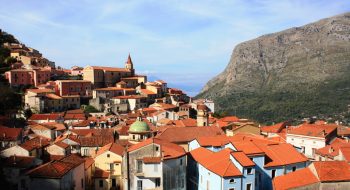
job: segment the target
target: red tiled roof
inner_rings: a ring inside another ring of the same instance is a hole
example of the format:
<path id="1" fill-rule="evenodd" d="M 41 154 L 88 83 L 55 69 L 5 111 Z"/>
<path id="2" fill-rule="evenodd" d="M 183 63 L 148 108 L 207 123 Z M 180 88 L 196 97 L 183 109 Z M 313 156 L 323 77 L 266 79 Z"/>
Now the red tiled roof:
<path id="1" fill-rule="evenodd" d="M 31 176 L 29 177 L 40 178 L 61 178 L 68 172 L 75 167 L 74 166 L 74 165 L 70 163 L 59 161 L 61 160 L 55 160 L 42 165 L 27 172 L 27 175 Z"/>
<path id="2" fill-rule="evenodd" d="M 125 150 L 124 147 L 119 144 L 114 143 L 110 143 L 100 148 L 97 152 L 96 157 L 106 152 L 107 151 L 109 151 L 121 156 L 123 156 Z"/>
<path id="3" fill-rule="evenodd" d="M 334 157 L 339 155 L 339 149 L 342 147 L 350 147 L 350 143 L 345 140 L 338 138 L 337 138 L 331 142 L 330 145 L 328 145 L 322 148 L 316 150 L 315 153 L 320 155 L 322 156 L 326 156 L 330 158 L 334 158 Z"/>
<path id="4" fill-rule="evenodd" d="M 109 178 L 109 175 L 110 173 L 106 171 L 98 169 L 96 169 L 94 174 L 93 178 Z"/>
<path id="5" fill-rule="evenodd" d="M 278 123 L 274 125 L 269 126 L 265 126 L 261 127 L 261 132 L 273 133 L 277 133 L 281 132 L 281 130 L 287 126 L 288 122 L 280 122 L 282 123 Z"/>
<path id="6" fill-rule="evenodd" d="M 48 122 L 46 123 L 41 123 L 41 125 L 47 126 L 51 126 L 56 127 L 53 129 L 57 131 L 61 131 L 66 130 L 66 128 L 64 124 L 55 122 Z"/>
<path id="7" fill-rule="evenodd" d="M 174 128 L 167 128 L 163 131 L 158 134 L 157 138 L 169 141 L 170 142 L 177 143 L 181 143 L 188 142 L 198 137 L 209 136 L 223 135 L 224 133 L 222 130 L 216 127 L 178 127 Z"/>
<path id="8" fill-rule="evenodd" d="M 238 151 L 236 152 L 231 152 L 231 155 L 244 167 L 255 166 L 255 164 L 251 159 L 247 157 L 247 155 L 242 152 Z"/>
<path id="9" fill-rule="evenodd" d="M 121 72 L 130 72 L 130 70 L 123 68 L 106 67 L 98 66 L 90 66 L 94 69 L 102 70 L 106 71 Z"/>
<path id="10" fill-rule="evenodd" d="M 19 146 L 29 151 L 47 146 L 50 144 L 49 139 L 48 139 L 44 137 L 39 137 L 39 136 L 32 139 L 28 140 Z"/>
<path id="11" fill-rule="evenodd" d="M 189 153 L 196 161 L 207 169 L 220 176 L 225 177 L 242 176 L 242 174 L 236 167 L 232 162 L 230 159 L 230 153 L 233 151 L 230 149 L 224 149 L 218 152 L 211 152 L 211 151 L 201 147 L 189 152 Z"/>
<path id="12" fill-rule="evenodd" d="M 161 157 L 143 157 L 143 162 L 146 164 L 160 163 L 161 161 Z"/>
<path id="13" fill-rule="evenodd" d="M 57 142 L 54 144 L 64 149 L 67 149 L 65 148 L 69 147 L 69 145 L 61 141 Z"/>
<path id="14" fill-rule="evenodd" d="M 46 94 L 45 96 L 50 99 L 59 100 L 61 100 L 63 98 L 55 94 Z"/>
<path id="15" fill-rule="evenodd" d="M 346 181 L 350 181 L 350 165 L 345 161 L 315 161 L 317 162 L 313 162 L 313 164 L 317 173 L 318 177 L 321 182 L 331 182 Z"/>
<path id="16" fill-rule="evenodd" d="M 139 149 L 150 144 L 156 144 L 160 145 L 160 149 L 162 152 L 163 159 L 171 159 L 180 157 L 185 155 L 186 153 L 184 149 L 180 146 L 173 143 L 171 143 L 167 141 L 155 138 L 150 138 L 146 140 L 132 146 L 126 151 L 130 152 Z"/>
<path id="17" fill-rule="evenodd" d="M 188 119 L 176 120 L 172 121 L 174 122 L 176 126 L 181 127 L 195 127 L 197 126 L 197 122 L 196 120 L 191 118 L 186 118 Z"/>
<path id="18" fill-rule="evenodd" d="M 138 95 L 127 95 L 123 96 L 118 96 L 111 98 L 114 99 L 138 99 L 145 98 L 145 97 Z"/>
<path id="19" fill-rule="evenodd" d="M 326 137 L 334 131 L 337 130 L 338 125 L 334 124 L 322 124 L 324 125 L 310 124 L 305 123 L 301 125 L 296 127 L 289 127 L 288 131 L 287 129 L 287 134 L 291 134 L 308 136 L 317 137 Z"/>
<path id="20" fill-rule="evenodd" d="M 273 180 L 273 184 L 274 190 L 283 190 L 292 189 L 300 187 L 302 187 L 318 183 L 318 179 L 317 178 L 308 167 L 303 169 L 297 170 L 298 171 L 288 173 L 288 174 L 276 177 Z"/>
<path id="21" fill-rule="evenodd" d="M 224 122 L 238 122 L 239 120 L 239 118 L 235 116 L 229 116 L 219 119 Z"/>
<path id="22" fill-rule="evenodd" d="M 144 89 L 140 89 L 140 90 L 142 94 L 151 95 L 155 95 L 158 94 L 150 90 Z"/>
<path id="23" fill-rule="evenodd" d="M 18 139 L 21 134 L 22 130 L 22 128 L 12 128 L 1 126 L 0 127 L 0 141 L 14 141 Z"/>
<path id="24" fill-rule="evenodd" d="M 34 114 L 28 119 L 31 120 L 57 120 L 63 115 L 59 114 L 55 114 L 51 113 L 52 114 Z"/>
<path id="25" fill-rule="evenodd" d="M 85 158 L 85 166 L 84 164 L 85 170 L 89 168 L 90 166 L 94 164 L 94 162 L 95 162 L 93 158 L 89 157 L 85 157 L 84 160 Z"/>
<path id="26" fill-rule="evenodd" d="M 200 137 L 196 138 L 196 139 L 200 145 L 200 146 L 204 147 L 208 146 L 212 146 L 216 147 L 225 145 L 229 143 L 230 143 L 229 138 L 225 135 L 219 135 L 215 136 L 208 136 Z"/>
<path id="27" fill-rule="evenodd" d="M 304 155 L 303 154 L 298 152 L 292 145 L 285 143 L 279 143 L 281 144 L 263 145 L 259 144 L 258 146 L 260 147 L 271 160 L 271 161 L 266 163 L 264 167 L 271 167 L 285 165 L 293 164 L 303 162 L 307 162 L 308 158 Z"/>
<path id="28" fill-rule="evenodd" d="M 86 118 L 87 118 L 85 114 L 77 113 L 78 114 L 72 113 L 73 114 L 69 113 L 66 113 L 64 117 L 65 120 L 86 120 Z"/>

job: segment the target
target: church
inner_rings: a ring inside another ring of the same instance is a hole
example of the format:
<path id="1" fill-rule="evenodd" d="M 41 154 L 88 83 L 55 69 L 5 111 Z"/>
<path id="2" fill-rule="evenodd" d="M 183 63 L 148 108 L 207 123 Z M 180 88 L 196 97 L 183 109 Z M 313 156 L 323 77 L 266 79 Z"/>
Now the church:
<path id="1" fill-rule="evenodd" d="M 124 68 L 105 67 L 101 66 L 86 66 L 83 71 L 83 79 L 86 80 L 91 81 L 92 83 L 93 88 L 97 88 L 110 87 L 114 86 L 116 83 L 120 82 L 122 78 L 131 77 L 135 76 L 135 72 L 131 58 L 130 53 L 124 67 Z"/>

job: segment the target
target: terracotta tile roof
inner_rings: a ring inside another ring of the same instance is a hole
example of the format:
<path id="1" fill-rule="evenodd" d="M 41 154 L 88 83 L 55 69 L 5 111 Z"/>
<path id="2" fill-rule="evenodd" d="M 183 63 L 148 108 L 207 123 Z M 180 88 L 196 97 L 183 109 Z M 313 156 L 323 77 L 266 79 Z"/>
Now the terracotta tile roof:
<path id="1" fill-rule="evenodd" d="M 346 181 L 350 181 L 350 165 L 345 161 L 315 161 L 317 162 L 313 162 L 313 167 L 314 165 L 318 177 L 321 182 L 329 182 Z"/>
<path id="2" fill-rule="evenodd" d="M 350 128 L 348 127 L 343 126 L 339 126 L 337 130 L 337 134 L 340 136 L 344 136 L 342 135 L 346 136 L 350 135 Z"/>
<path id="3" fill-rule="evenodd" d="M 109 178 L 110 173 L 106 171 L 98 169 L 96 169 L 94 174 L 93 177 L 94 178 Z"/>
<path id="4" fill-rule="evenodd" d="M 36 158 L 34 157 L 18 156 L 15 155 L 2 159 L 3 167 L 7 167 L 24 168 L 28 168 L 32 166 Z"/>
<path id="5" fill-rule="evenodd" d="M 31 151 L 31 150 L 40 148 L 48 146 L 50 143 L 49 139 L 48 139 L 44 137 L 35 137 L 35 138 L 28 140 L 19 146 L 29 151 Z"/>
<path id="6" fill-rule="evenodd" d="M 172 121 L 174 122 L 176 126 L 183 127 L 197 127 L 197 122 L 196 120 L 191 118 L 186 118 L 188 119 L 176 120 Z"/>
<path id="7" fill-rule="evenodd" d="M 65 157 L 59 160 L 63 162 L 72 164 L 74 167 L 78 166 L 83 163 L 85 163 L 85 159 L 80 156 L 76 154 L 70 154 L 70 155 Z"/>
<path id="8" fill-rule="evenodd" d="M 254 143 L 250 141 L 231 141 L 231 142 L 235 148 L 239 151 L 243 151 L 246 155 L 262 155 L 266 153 Z"/>
<path id="9" fill-rule="evenodd" d="M 45 96 L 50 99 L 59 100 L 61 100 L 63 98 L 55 94 L 46 94 Z"/>
<path id="10" fill-rule="evenodd" d="M 85 170 L 92 166 L 94 163 L 95 162 L 93 158 L 89 157 L 85 157 L 84 160 L 85 158 L 85 165 L 84 166 Z"/>
<path id="11" fill-rule="evenodd" d="M 132 88 L 126 88 L 112 87 L 107 87 L 105 88 L 98 88 L 93 90 L 98 91 L 116 91 L 131 90 L 136 90 Z"/>
<path id="12" fill-rule="evenodd" d="M 172 159 L 180 157 L 185 155 L 186 153 L 184 149 L 180 146 L 173 143 L 171 143 L 167 141 L 155 138 L 150 138 L 146 140 L 132 146 L 126 151 L 130 152 L 139 149 L 143 147 L 151 144 L 155 144 L 160 145 L 160 150 L 162 151 L 162 155 L 164 160 L 168 159 Z"/>
<path id="13" fill-rule="evenodd" d="M 62 118 L 62 114 L 56 114 L 53 113 L 49 114 L 34 114 L 28 119 L 31 120 L 56 120 L 60 119 L 61 116 Z"/>
<path id="14" fill-rule="evenodd" d="M 61 141 L 57 142 L 54 144 L 64 149 L 68 148 L 69 146 L 69 145 Z"/>
<path id="15" fill-rule="evenodd" d="M 235 159 L 244 167 L 255 166 L 255 164 L 250 158 L 249 159 L 245 153 L 238 151 L 236 152 L 231 152 L 231 154 L 234 158 Z"/>
<path id="16" fill-rule="evenodd" d="M 30 129 L 35 130 L 53 130 L 57 127 L 50 125 L 36 124 L 34 125 L 29 125 Z"/>
<path id="17" fill-rule="evenodd" d="M 291 134 L 308 136 L 317 137 L 326 137 L 337 129 L 338 125 L 334 124 L 322 124 L 324 125 L 310 124 L 305 123 L 301 125 L 294 127 L 289 127 L 287 131 L 287 134 Z"/>
<path id="18" fill-rule="evenodd" d="M 27 175 L 34 178 L 61 178 L 68 172 L 74 168 L 74 165 L 70 163 L 59 161 L 61 160 L 55 160 L 42 165 L 27 172 Z"/>
<path id="19" fill-rule="evenodd" d="M 350 143 L 345 140 L 338 138 L 336 138 L 328 145 L 322 148 L 316 150 L 315 153 L 325 157 L 325 156 L 330 158 L 334 158 L 334 157 L 339 155 L 339 151 L 341 147 L 350 147 Z"/>
<path id="20" fill-rule="evenodd" d="M 57 82 L 68 83 L 91 83 L 91 81 L 85 80 L 56 80 Z"/>
<path id="21" fill-rule="evenodd" d="M 73 123 L 72 124 L 73 127 L 83 127 L 90 126 L 90 122 L 92 121 L 89 120 L 85 120 L 81 121 Z"/>
<path id="22" fill-rule="evenodd" d="M 119 144 L 114 143 L 110 143 L 100 148 L 97 152 L 96 157 L 106 152 L 107 151 L 109 151 L 121 156 L 123 156 L 125 150 L 124 147 Z"/>
<path id="23" fill-rule="evenodd" d="M 282 123 L 278 123 L 274 125 L 269 126 L 265 126 L 261 127 L 261 132 L 272 133 L 280 133 L 283 128 L 287 128 L 286 127 L 288 124 L 288 122 L 280 122 Z"/>
<path id="24" fill-rule="evenodd" d="M 302 187 L 314 184 L 319 182 L 317 178 L 308 167 L 303 169 L 297 170 L 298 171 L 288 173 L 288 174 L 276 177 L 273 180 L 273 184 L 274 190 L 283 190 L 292 189 L 300 187 Z"/>
<path id="25" fill-rule="evenodd" d="M 155 95 L 158 94 L 154 92 L 146 89 L 140 89 L 141 93 L 142 94 L 151 95 Z"/>
<path id="26" fill-rule="evenodd" d="M 266 163 L 264 167 L 272 167 L 284 165 L 288 165 L 297 163 L 306 162 L 308 161 L 308 158 L 304 155 L 303 154 L 298 152 L 292 145 L 285 143 L 279 143 L 281 144 L 264 145 L 258 144 L 259 148 L 263 150 L 267 156 L 271 159 L 271 161 Z"/>
<path id="27" fill-rule="evenodd" d="M 29 171 L 29 172 L 26 173 L 31 177 L 38 178 L 61 178 L 68 172 L 81 164 L 85 162 L 85 160 L 79 156 L 74 154 L 72 154 L 68 156 L 61 159 L 52 161 L 42 165 Z"/>
<path id="28" fill-rule="evenodd" d="M 15 141 L 21 136 L 22 128 L 11 128 L 3 126 L 0 126 L 0 141 Z"/>
<path id="29" fill-rule="evenodd" d="M 69 113 L 66 113 L 64 117 L 65 120 L 86 120 L 87 118 L 85 114 L 77 113 L 78 114 L 72 113 L 73 114 Z"/>
<path id="30" fill-rule="evenodd" d="M 47 122 L 45 123 L 41 123 L 41 125 L 47 126 L 51 126 L 55 127 L 54 130 L 58 131 L 62 131 L 66 130 L 66 128 L 64 124 L 55 122 Z"/>
<path id="31" fill-rule="evenodd" d="M 78 135 L 79 136 L 113 136 L 113 131 L 115 130 L 111 129 L 70 129 L 69 131 L 74 134 Z"/>
<path id="32" fill-rule="evenodd" d="M 152 107 L 157 107 L 161 108 L 165 110 L 175 109 L 177 107 L 175 105 L 163 103 L 156 103 L 149 106 Z"/>
<path id="33" fill-rule="evenodd" d="M 198 137 L 206 136 L 210 136 L 223 135 L 224 133 L 222 130 L 216 127 L 177 127 L 175 128 L 168 128 L 158 134 L 156 137 L 160 139 L 166 140 L 170 142 L 177 143 L 183 143 L 188 142 Z"/>
<path id="34" fill-rule="evenodd" d="M 149 164 L 160 163 L 162 158 L 160 157 L 143 157 L 143 161 L 145 164 Z"/>
<path id="35" fill-rule="evenodd" d="M 101 147 L 110 143 L 114 142 L 114 140 L 113 136 L 91 136 L 89 137 L 80 137 L 80 145 L 83 147 Z"/>
<path id="36" fill-rule="evenodd" d="M 227 122 L 238 122 L 239 120 L 239 118 L 235 116 L 226 116 L 228 117 L 221 118 L 220 121 Z"/>
<path id="37" fill-rule="evenodd" d="M 218 175 L 222 177 L 242 176 L 242 174 L 239 170 L 232 162 L 230 159 L 230 155 L 232 151 L 231 149 L 224 149 L 218 152 L 211 152 L 211 151 L 201 147 L 199 148 L 194 150 L 188 153 L 196 160 L 196 161 L 207 169 Z"/>
<path id="38" fill-rule="evenodd" d="M 218 135 L 216 136 L 205 136 L 196 138 L 196 139 L 200 145 L 200 146 L 205 147 L 210 146 L 217 147 L 225 145 L 229 143 L 231 143 L 230 142 L 229 138 L 225 135 Z"/>
<path id="39" fill-rule="evenodd" d="M 130 70 L 123 68 L 106 67 L 98 66 L 91 66 L 91 68 L 98 70 L 104 70 L 106 73 L 106 71 L 119 72 L 130 72 Z"/>

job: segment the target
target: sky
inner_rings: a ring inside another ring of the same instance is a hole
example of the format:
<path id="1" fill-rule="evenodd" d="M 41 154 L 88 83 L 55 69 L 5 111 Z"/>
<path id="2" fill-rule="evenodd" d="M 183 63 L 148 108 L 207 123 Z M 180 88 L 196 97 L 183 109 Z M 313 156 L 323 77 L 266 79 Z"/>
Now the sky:
<path id="1" fill-rule="evenodd" d="M 1 0 L 0 13 L 0 29 L 12 34 L 23 43 L 40 51 L 48 59 L 65 68 L 69 68 L 75 65 L 80 66 L 94 65 L 118 67 L 123 67 L 129 53 L 130 53 L 137 73 L 148 75 L 150 79 L 162 79 L 167 81 L 169 86 L 181 88 L 193 96 L 197 94 L 207 81 L 224 70 L 229 61 L 233 48 L 239 43 L 270 33 L 306 24 L 320 19 L 350 11 L 350 1 L 346 0 L 190 0 L 157 0 L 116 0 L 112 1 L 106 0 L 61 0 L 57 1 L 27 0 Z"/>

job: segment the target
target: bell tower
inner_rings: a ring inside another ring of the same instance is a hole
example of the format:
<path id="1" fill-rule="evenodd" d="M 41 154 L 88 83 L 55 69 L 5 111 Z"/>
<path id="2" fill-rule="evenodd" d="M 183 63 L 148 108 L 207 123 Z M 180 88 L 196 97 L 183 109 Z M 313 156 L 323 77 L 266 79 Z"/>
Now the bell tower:
<path id="1" fill-rule="evenodd" d="M 208 112 L 208 108 L 207 106 L 203 104 L 199 104 L 197 107 L 197 126 L 209 126 Z"/>
<path id="2" fill-rule="evenodd" d="M 134 76 L 134 72 L 133 63 L 130 55 L 129 53 L 127 60 L 125 64 L 125 68 L 131 71 L 132 71 L 132 72 Z"/>

